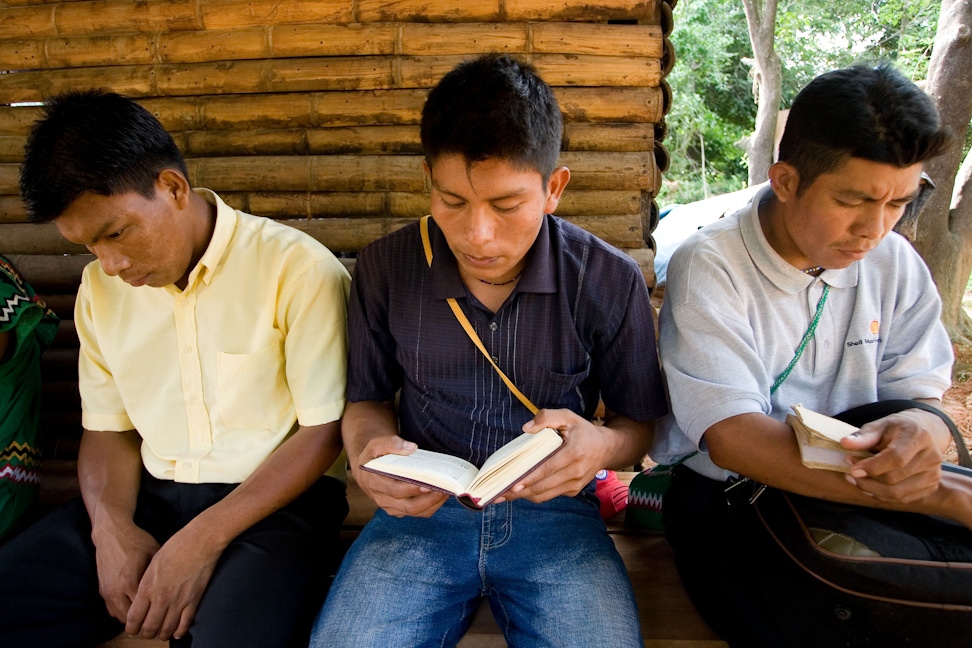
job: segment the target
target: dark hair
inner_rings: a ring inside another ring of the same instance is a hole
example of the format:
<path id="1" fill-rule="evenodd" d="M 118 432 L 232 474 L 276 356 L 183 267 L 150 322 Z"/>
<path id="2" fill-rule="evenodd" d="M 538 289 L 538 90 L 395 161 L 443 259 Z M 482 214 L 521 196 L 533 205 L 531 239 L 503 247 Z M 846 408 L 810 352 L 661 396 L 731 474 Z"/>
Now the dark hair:
<path id="1" fill-rule="evenodd" d="M 823 74 L 811 81 L 794 99 L 779 147 L 779 160 L 793 165 L 799 173 L 798 196 L 820 175 L 834 170 L 848 158 L 854 157 L 904 168 L 938 155 L 951 144 L 951 131 L 942 125 L 932 100 L 917 86 L 888 64 L 875 67 L 856 65 Z"/>
<path id="2" fill-rule="evenodd" d="M 79 196 L 87 192 L 108 196 L 134 191 L 149 199 L 154 196 L 156 179 L 163 169 L 173 168 L 188 177 L 185 161 L 173 140 L 153 115 L 129 98 L 101 90 L 70 91 L 54 97 L 45 104 L 43 117 L 34 124 L 29 134 L 20 173 L 21 194 L 28 210 L 28 219 L 33 222 L 48 222 L 55 219 Z"/>
<path id="3" fill-rule="evenodd" d="M 559 156 L 562 136 L 562 118 L 560 109 L 551 89 L 539 76 L 533 66 L 507 55 L 487 54 L 475 59 L 464 61 L 444 76 L 431 91 L 423 108 L 421 123 L 421 140 L 426 160 L 430 166 L 442 155 L 459 154 L 470 164 L 492 158 L 505 160 L 515 167 L 537 170 L 546 182 L 556 167 Z"/>

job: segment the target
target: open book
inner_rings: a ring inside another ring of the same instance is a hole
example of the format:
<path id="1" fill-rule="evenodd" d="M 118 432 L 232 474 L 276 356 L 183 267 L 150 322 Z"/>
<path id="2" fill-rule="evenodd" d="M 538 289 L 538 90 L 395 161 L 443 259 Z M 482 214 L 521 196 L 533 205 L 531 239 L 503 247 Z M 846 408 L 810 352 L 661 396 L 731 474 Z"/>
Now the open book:
<path id="1" fill-rule="evenodd" d="M 840 439 L 857 431 L 858 428 L 828 416 L 812 411 L 798 404 L 792 407 L 794 414 L 787 416 L 786 423 L 794 429 L 800 449 L 802 462 L 806 467 L 848 472 L 852 469 L 844 459 L 848 455 L 862 458 L 872 456 L 871 452 L 846 450 L 840 444 Z"/>
<path id="2" fill-rule="evenodd" d="M 465 505 L 477 509 L 485 507 L 529 473 L 561 447 L 563 439 L 557 431 L 551 428 L 544 428 L 535 433 L 524 433 L 500 448 L 478 469 L 472 464 L 455 456 L 419 449 L 409 455 L 388 454 L 374 459 L 362 465 L 362 469 L 421 485 L 436 490 L 454 495 Z"/>

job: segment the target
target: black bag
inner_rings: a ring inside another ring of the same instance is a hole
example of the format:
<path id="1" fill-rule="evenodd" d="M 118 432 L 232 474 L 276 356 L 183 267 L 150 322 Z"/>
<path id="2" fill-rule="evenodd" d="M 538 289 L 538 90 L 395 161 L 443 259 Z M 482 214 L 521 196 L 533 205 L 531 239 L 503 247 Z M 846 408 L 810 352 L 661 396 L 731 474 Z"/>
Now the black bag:
<path id="1" fill-rule="evenodd" d="M 900 513 L 833 503 L 768 488 L 753 504 L 759 517 L 771 537 L 796 568 L 780 572 L 799 582 L 779 582 L 777 587 L 799 593 L 796 598 L 783 591 L 773 601 L 781 609 L 766 611 L 776 616 L 790 637 L 813 634 L 807 646 L 916 646 L 933 648 L 972 647 L 972 532 L 959 524 L 927 515 Z M 886 407 L 915 407 L 911 400 L 894 404 L 886 402 L 867 407 L 883 409 L 858 419 L 855 410 L 838 417 L 857 425 L 889 413 Z M 952 421 L 945 420 L 953 430 L 962 462 L 968 461 L 968 452 Z M 942 469 L 972 477 L 971 468 L 945 464 Z"/>

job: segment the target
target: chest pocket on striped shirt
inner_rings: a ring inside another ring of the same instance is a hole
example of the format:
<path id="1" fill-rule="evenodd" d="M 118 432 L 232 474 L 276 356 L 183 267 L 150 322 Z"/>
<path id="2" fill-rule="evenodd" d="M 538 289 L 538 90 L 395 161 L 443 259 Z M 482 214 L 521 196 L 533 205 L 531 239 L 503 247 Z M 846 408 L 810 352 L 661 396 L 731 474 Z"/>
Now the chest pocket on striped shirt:
<path id="1" fill-rule="evenodd" d="M 541 366 L 537 366 L 531 384 L 531 396 L 539 407 L 556 408 L 568 408 L 577 411 L 582 411 L 585 407 L 584 400 L 579 388 L 590 373 L 590 359 L 581 370 L 570 373 L 557 372 Z"/>

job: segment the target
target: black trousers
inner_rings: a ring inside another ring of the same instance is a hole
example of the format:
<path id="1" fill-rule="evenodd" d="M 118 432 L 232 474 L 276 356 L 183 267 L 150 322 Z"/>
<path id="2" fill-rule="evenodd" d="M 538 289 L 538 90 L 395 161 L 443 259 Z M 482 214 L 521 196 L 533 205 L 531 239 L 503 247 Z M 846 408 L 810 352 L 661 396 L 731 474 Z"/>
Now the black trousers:
<path id="1" fill-rule="evenodd" d="M 339 529 L 348 511 L 345 486 L 337 480 L 325 476 L 297 499 L 240 534 L 224 551 L 203 596 L 188 635 L 170 644 L 175 647 L 306 646 L 311 626 L 340 556 Z M 95 646 L 119 635 L 124 625 L 110 616 L 99 593 L 94 547 L 91 541 L 91 524 L 80 496 L 51 513 L 0 547 L 0 648 L 47 648 Z M 201 512 L 233 491 L 235 484 L 181 484 L 154 478 L 144 471 L 134 521 L 162 544 Z"/>
<path id="2" fill-rule="evenodd" d="M 824 633 L 808 619 L 832 616 L 828 611 L 817 614 L 814 605 L 824 605 L 830 594 L 829 589 L 804 573 L 771 538 L 748 500 L 754 489 L 749 485 L 741 485 L 726 494 L 727 483 L 706 478 L 680 465 L 674 471 L 671 485 L 663 498 L 663 521 L 666 537 L 674 549 L 677 571 L 694 605 L 712 629 L 733 648 L 778 648 L 807 645 L 807 638 Z M 835 416 L 856 426 L 911 407 L 926 408 L 911 401 L 899 400 L 867 404 Z M 816 641 L 808 645 L 824 646 L 826 642 Z"/>

